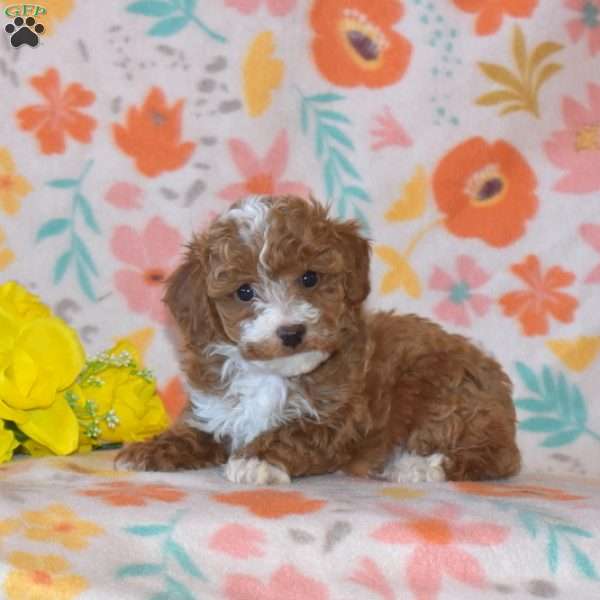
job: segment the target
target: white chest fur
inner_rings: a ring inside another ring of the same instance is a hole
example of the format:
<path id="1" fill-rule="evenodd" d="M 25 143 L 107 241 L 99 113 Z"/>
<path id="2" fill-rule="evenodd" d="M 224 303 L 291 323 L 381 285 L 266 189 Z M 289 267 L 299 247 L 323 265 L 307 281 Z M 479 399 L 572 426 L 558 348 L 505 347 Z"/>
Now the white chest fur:
<path id="1" fill-rule="evenodd" d="M 210 395 L 190 387 L 189 392 L 193 417 L 189 420 L 189 424 L 214 435 L 216 439 L 229 438 L 232 452 L 239 449 L 264 432 L 275 428 L 294 419 L 306 416 L 317 418 L 316 412 L 297 386 L 286 376 L 285 369 L 277 369 L 285 375 L 267 368 L 267 363 L 256 363 L 242 359 L 234 346 L 220 346 L 212 351 L 225 357 L 222 373 L 224 391 L 222 395 Z"/>

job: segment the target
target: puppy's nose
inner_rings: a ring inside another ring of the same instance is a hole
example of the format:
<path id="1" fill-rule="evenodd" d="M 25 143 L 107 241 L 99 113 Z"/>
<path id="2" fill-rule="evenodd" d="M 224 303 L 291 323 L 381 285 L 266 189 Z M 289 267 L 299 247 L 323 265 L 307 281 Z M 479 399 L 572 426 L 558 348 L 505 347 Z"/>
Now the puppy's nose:
<path id="1" fill-rule="evenodd" d="M 291 325 L 284 325 L 279 327 L 276 333 L 281 340 L 284 346 L 295 348 L 297 346 L 301 343 L 306 332 L 306 327 L 302 324 L 295 324 Z"/>

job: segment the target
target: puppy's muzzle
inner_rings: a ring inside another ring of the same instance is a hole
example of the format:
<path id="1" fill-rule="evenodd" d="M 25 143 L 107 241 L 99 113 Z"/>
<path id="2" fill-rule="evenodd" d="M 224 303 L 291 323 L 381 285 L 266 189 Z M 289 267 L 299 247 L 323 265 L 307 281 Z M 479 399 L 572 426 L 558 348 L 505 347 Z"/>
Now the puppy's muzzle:
<path id="1" fill-rule="evenodd" d="M 306 333 L 306 326 L 302 324 L 294 324 L 292 325 L 286 325 L 280 326 L 277 330 L 277 336 L 281 339 L 283 346 L 294 348 L 298 346 L 302 341 Z"/>

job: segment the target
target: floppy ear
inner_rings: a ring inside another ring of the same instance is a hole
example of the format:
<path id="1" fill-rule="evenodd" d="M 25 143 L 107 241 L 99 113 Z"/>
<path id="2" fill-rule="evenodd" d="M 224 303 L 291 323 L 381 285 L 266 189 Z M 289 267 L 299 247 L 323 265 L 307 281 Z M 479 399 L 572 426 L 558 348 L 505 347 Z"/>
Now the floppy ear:
<path id="1" fill-rule="evenodd" d="M 360 226 L 356 221 L 336 222 L 336 233 L 343 249 L 345 265 L 344 284 L 347 298 L 351 304 L 358 304 L 363 302 L 367 297 L 370 291 L 369 269 L 370 265 L 370 246 L 368 240 L 359 234 Z"/>
<path id="2" fill-rule="evenodd" d="M 166 284 L 166 291 L 163 300 L 167 305 L 187 343 L 196 346 L 204 346 L 220 337 L 220 322 L 213 305 L 207 294 L 207 241 L 205 236 L 195 238 L 189 245 L 184 261 L 169 277 Z"/>

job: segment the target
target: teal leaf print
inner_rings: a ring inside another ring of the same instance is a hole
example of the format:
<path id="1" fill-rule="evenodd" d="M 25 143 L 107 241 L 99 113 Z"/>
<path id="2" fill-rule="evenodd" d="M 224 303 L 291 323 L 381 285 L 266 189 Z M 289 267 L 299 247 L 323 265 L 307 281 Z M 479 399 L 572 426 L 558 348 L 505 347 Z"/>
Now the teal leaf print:
<path id="1" fill-rule="evenodd" d="M 58 179 L 49 181 L 47 185 L 54 188 L 65 189 L 69 188 L 76 187 L 78 183 L 78 179 Z"/>
<path id="2" fill-rule="evenodd" d="M 145 0 L 130 4 L 127 8 L 128 12 L 154 17 L 163 17 L 172 14 L 176 8 L 176 7 L 173 3 L 155 0 Z"/>
<path id="3" fill-rule="evenodd" d="M 183 547 L 171 539 L 169 539 L 165 544 L 165 549 L 170 555 L 174 557 L 181 567 L 187 574 L 197 578 L 202 576 L 200 572 L 192 561 Z"/>
<path id="4" fill-rule="evenodd" d="M 100 229 L 96 221 L 89 203 L 85 196 L 80 193 L 76 193 L 74 199 L 78 207 L 81 211 L 85 222 L 89 229 L 90 229 L 96 233 L 100 233 Z"/>
<path id="5" fill-rule="evenodd" d="M 528 366 L 520 362 L 516 362 L 516 368 L 518 373 L 526 387 L 532 392 L 536 394 L 541 394 L 541 390 L 538 384 L 536 375 Z"/>
<path id="6" fill-rule="evenodd" d="M 158 19 L 147 32 L 148 36 L 163 37 L 175 35 L 190 24 L 194 24 L 204 33 L 216 42 L 223 43 L 227 41 L 225 37 L 210 28 L 195 14 L 196 6 L 196 0 L 172 0 L 168 2 L 160 0 L 142 0 L 130 4 L 125 8 L 130 13 Z"/>
<path id="7" fill-rule="evenodd" d="M 543 546 L 548 567 L 551 573 L 556 573 L 563 562 L 567 559 L 578 573 L 589 579 L 600 580 L 598 572 L 589 555 L 576 542 L 586 539 L 590 539 L 594 537 L 592 533 L 582 528 L 567 522 L 563 516 L 555 516 L 546 511 L 542 512 L 536 507 L 505 501 L 493 503 L 502 510 L 514 510 L 519 521 L 532 539 L 543 541 Z"/>
<path id="8" fill-rule="evenodd" d="M 585 400 L 579 387 L 575 384 L 570 384 L 563 373 L 553 373 L 550 367 L 544 365 L 539 375 L 526 365 L 520 362 L 516 364 L 516 369 L 525 387 L 538 397 L 529 396 L 515 400 L 515 406 L 522 411 L 531 413 L 530 417 L 520 420 L 519 428 L 524 431 L 543 434 L 547 434 L 540 443 L 541 447 L 552 448 L 558 448 L 573 443 L 583 435 L 587 435 L 600 442 L 600 435 L 588 428 L 588 412 Z"/>
<path id="9" fill-rule="evenodd" d="M 55 264 L 53 272 L 53 282 L 55 285 L 59 283 L 63 279 L 72 257 L 72 253 L 69 249 L 59 257 Z"/>
<path id="10" fill-rule="evenodd" d="M 190 591 L 181 583 L 175 579 L 167 575 L 166 580 L 168 597 L 179 600 L 196 600 L 196 596 L 192 595 Z"/>
<path id="11" fill-rule="evenodd" d="M 368 220 L 363 210 L 355 202 L 370 203 L 370 196 L 361 184 L 363 179 L 347 153 L 355 151 L 355 146 L 344 127 L 353 124 L 345 114 L 333 109 L 331 105 L 343 100 L 345 96 L 335 93 L 325 93 L 306 96 L 298 89 L 301 98 L 300 109 L 301 130 L 307 136 L 313 128 L 315 153 L 321 164 L 323 182 L 327 199 L 334 204 L 338 217 L 343 218 L 349 216 L 359 221 L 364 231 L 369 232 Z"/>
<path id="12" fill-rule="evenodd" d="M 579 571 L 590 579 L 599 580 L 600 578 L 594 565 L 588 556 L 573 544 L 569 544 L 573 559 Z"/>
<path id="13" fill-rule="evenodd" d="M 133 563 L 120 568 L 117 572 L 117 576 L 121 578 L 133 576 L 138 577 L 153 575 L 163 572 L 163 564 L 149 563 Z"/>
<path id="14" fill-rule="evenodd" d="M 56 218 L 48 221 L 38 230 L 36 237 L 36 241 L 40 241 L 48 237 L 59 235 L 65 231 L 70 225 L 70 220 L 65 218 Z"/>
<path id="15" fill-rule="evenodd" d="M 176 16 L 178 17 L 173 17 L 162 20 L 155 24 L 148 32 L 149 35 L 159 37 L 163 37 L 173 35 L 182 29 L 188 24 L 189 20 L 188 16 Z"/>
<path id="16" fill-rule="evenodd" d="M 151 525 L 133 526 L 126 528 L 127 532 L 137 536 L 144 536 L 142 537 L 161 535 L 170 531 L 170 525 L 156 524 L 155 525 Z"/>
<path id="17" fill-rule="evenodd" d="M 52 272 L 52 280 L 55 285 L 61 282 L 70 268 L 73 268 L 81 290 L 92 302 L 97 300 L 92 278 L 100 275 L 90 251 L 84 239 L 78 231 L 79 218 L 80 214 L 84 225 L 96 235 L 100 235 L 100 229 L 93 213 L 90 203 L 83 193 L 82 188 L 86 177 L 94 162 L 88 161 L 78 179 L 70 178 L 51 180 L 47 185 L 54 188 L 72 191 L 71 206 L 71 213 L 69 217 L 56 218 L 48 220 L 39 229 L 36 235 L 36 242 L 41 242 L 49 238 L 67 234 L 68 246 L 66 250 L 59 255 Z"/>
<path id="18" fill-rule="evenodd" d="M 196 598 L 181 580 L 176 578 L 175 574 L 178 570 L 170 564 L 173 563 L 188 576 L 205 581 L 206 579 L 182 545 L 176 542 L 173 538 L 176 526 L 186 512 L 179 510 L 167 524 L 160 523 L 141 525 L 133 525 L 124 529 L 128 533 L 137 536 L 158 539 L 160 555 L 160 562 L 152 563 L 135 563 L 127 564 L 119 568 L 116 573 L 117 578 L 136 576 L 137 577 L 145 576 L 149 577 L 160 576 L 163 588 L 150 596 L 155 600 L 169 599 L 186 600 L 192 600 Z"/>

